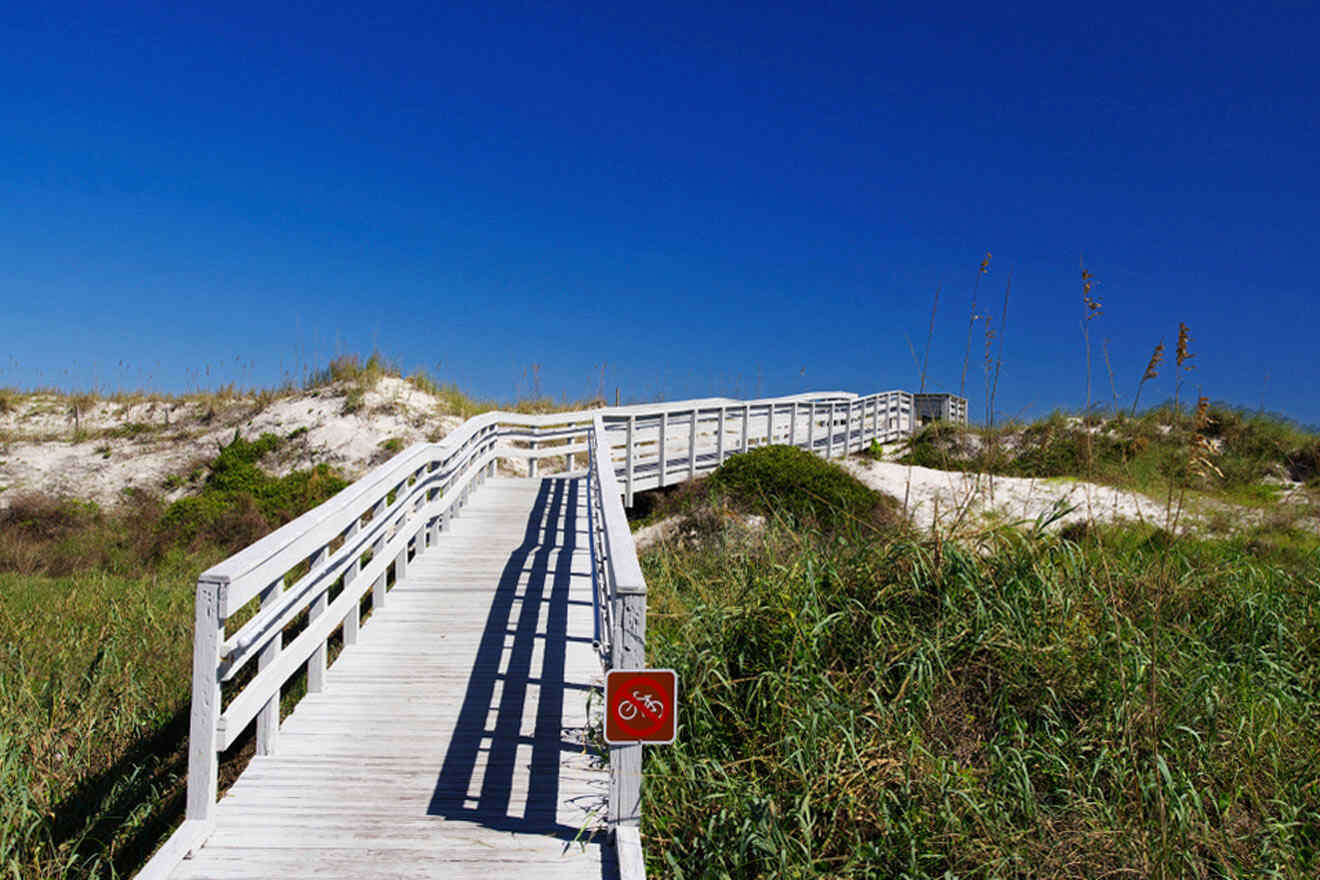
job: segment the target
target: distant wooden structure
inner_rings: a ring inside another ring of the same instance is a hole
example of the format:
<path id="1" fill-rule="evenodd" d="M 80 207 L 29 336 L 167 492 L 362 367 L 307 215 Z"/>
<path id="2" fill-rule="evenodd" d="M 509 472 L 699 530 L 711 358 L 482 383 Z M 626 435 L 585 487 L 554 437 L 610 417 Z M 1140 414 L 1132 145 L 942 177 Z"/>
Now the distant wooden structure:
<path id="1" fill-rule="evenodd" d="M 709 399 L 533 416 L 493 411 L 470 419 L 440 442 L 408 448 L 319 506 L 202 574 L 197 585 L 186 820 L 137 876 L 144 878 L 258 878 L 471 877 L 643 877 L 641 746 L 598 746 L 588 708 L 606 669 L 645 667 L 646 587 L 624 511 L 637 492 L 706 474 L 731 456 L 767 444 L 792 444 L 830 458 L 911 435 L 926 396 L 893 391 L 865 396 L 827 392 L 753 401 Z M 223 797 L 219 797 L 218 757 L 252 732 L 256 756 Z M 307 694 L 284 719 L 280 700 L 290 680 L 305 673 Z M 496 476 L 499 462 L 526 462 L 527 477 Z M 561 462 L 560 473 L 540 476 L 539 462 Z M 343 649 L 331 665 L 327 644 L 334 639 Z"/>
<path id="2" fill-rule="evenodd" d="M 967 400 L 960 396 L 947 393 L 917 393 L 912 395 L 916 423 L 914 427 L 918 429 L 933 422 L 940 421 L 963 425 L 967 424 L 968 415 Z"/>

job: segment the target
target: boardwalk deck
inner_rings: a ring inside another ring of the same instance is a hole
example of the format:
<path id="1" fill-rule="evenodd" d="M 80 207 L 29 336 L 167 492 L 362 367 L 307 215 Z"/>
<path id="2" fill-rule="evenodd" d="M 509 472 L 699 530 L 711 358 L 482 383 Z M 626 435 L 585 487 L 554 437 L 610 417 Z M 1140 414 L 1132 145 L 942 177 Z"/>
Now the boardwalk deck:
<path id="1" fill-rule="evenodd" d="M 494 479 L 484 483 L 436 544 L 415 559 L 353 646 L 329 668 L 324 693 L 307 695 L 281 727 L 274 755 L 255 758 L 216 806 L 216 825 L 207 842 L 174 870 L 174 878 L 371 878 L 536 876 L 584 879 L 616 876 L 614 854 L 603 825 L 609 773 L 601 758 L 584 745 L 590 691 L 603 680 L 595 648 L 584 478 L 558 475 L 542 479 Z"/>

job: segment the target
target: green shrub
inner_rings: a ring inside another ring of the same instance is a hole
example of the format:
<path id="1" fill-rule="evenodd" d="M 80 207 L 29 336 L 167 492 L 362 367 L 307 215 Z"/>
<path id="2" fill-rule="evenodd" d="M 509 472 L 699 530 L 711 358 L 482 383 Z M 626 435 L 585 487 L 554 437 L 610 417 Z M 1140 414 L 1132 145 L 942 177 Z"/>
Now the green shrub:
<path id="1" fill-rule="evenodd" d="M 896 501 L 864 485 L 837 465 L 796 447 L 774 445 L 763 447 L 732 457 L 711 475 L 711 485 L 743 509 L 763 514 L 786 513 L 799 522 L 813 524 L 830 531 L 851 528 L 863 523 L 893 523 Z"/>
<path id="2" fill-rule="evenodd" d="M 349 484 L 326 465 L 321 464 L 310 470 L 295 471 L 283 477 L 272 477 L 257 465 L 261 459 L 281 446 L 284 441 L 274 434 L 264 433 L 255 441 L 246 440 L 236 433 L 234 439 L 222 449 L 211 466 L 200 494 L 178 500 L 167 509 L 161 520 L 162 533 L 172 542 L 195 543 L 200 539 L 209 540 L 232 552 L 252 542 L 269 531 L 328 499 Z"/>

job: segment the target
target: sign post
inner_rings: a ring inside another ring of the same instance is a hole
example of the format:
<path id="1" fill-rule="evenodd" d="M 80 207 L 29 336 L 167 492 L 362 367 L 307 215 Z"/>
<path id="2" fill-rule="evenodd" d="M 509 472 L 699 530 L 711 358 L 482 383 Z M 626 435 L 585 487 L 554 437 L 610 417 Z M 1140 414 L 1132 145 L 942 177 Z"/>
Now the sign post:
<path id="1" fill-rule="evenodd" d="M 606 672 L 605 724 L 604 739 L 609 745 L 625 745 L 637 743 L 658 744 L 671 744 L 676 738 L 677 676 L 673 669 L 617 669 Z"/>

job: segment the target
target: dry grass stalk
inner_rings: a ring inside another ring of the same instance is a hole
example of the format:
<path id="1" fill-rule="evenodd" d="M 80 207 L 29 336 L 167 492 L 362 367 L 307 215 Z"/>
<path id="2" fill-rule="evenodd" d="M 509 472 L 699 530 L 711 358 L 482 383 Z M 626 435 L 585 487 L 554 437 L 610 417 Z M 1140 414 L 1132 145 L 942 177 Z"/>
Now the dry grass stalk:
<path id="1" fill-rule="evenodd" d="M 1102 314 L 1102 305 L 1100 299 L 1091 293 L 1096 279 L 1083 265 L 1081 269 L 1083 292 L 1083 302 L 1086 310 L 1081 324 L 1084 338 L 1087 389 L 1085 409 L 1089 411 L 1092 395 L 1092 381 L 1091 358 L 1089 342 L 1089 323 Z"/>
<path id="2" fill-rule="evenodd" d="M 938 301 L 941 289 L 937 288 L 933 299 L 931 316 L 928 328 L 928 337 L 920 375 L 919 391 L 924 393 L 926 384 L 928 359 L 933 339 L 933 332 L 938 306 Z M 908 465 L 902 511 L 905 519 L 907 515 L 910 498 L 911 475 L 912 466 Z"/>
<path id="3" fill-rule="evenodd" d="M 1132 408 L 1132 414 L 1134 418 L 1142 386 L 1148 381 L 1158 377 L 1158 369 L 1164 357 L 1165 344 L 1162 340 L 1155 347 L 1135 393 Z"/>
<path id="4" fill-rule="evenodd" d="M 973 330 L 976 321 L 983 317 L 977 313 L 977 297 L 981 277 L 987 274 L 993 256 L 988 250 L 979 267 L 974 288 L 970 314 L 962 375 L 960 382 L 959 396 L 965 397 L 965 384 L 970 358 L 970 348 Z"/>

